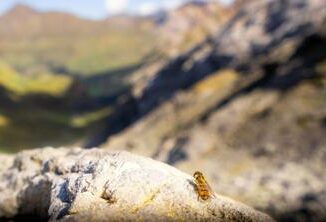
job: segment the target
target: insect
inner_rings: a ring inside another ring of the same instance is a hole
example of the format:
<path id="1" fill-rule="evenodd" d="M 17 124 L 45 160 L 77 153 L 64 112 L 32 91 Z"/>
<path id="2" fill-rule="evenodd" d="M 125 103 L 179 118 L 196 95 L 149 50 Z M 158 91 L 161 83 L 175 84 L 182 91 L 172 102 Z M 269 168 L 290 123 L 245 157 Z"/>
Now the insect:
<path id="1" fill-rule="evenodd" d="M 214 194 L 211 188 L 207 182 L 202 172 L 196 171 L 193 176 L 194 177 L 194 181 L 196 186 L 196 190 L 198 194 L 198 201 L 199 199 L 200 198 L 205 201 L 209 199 L 214 197 Z"/>

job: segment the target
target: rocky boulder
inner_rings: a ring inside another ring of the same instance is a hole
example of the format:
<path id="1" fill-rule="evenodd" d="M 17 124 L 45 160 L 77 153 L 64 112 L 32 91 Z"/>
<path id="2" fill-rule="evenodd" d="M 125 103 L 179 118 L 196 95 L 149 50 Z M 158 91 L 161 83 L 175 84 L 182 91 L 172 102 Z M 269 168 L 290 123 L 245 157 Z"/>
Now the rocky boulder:
<path id="1" fill-rule="evenodd" d="M 0 156 L 3 165 L 0 169 L 0 218 L 37 219 L 56 221 L 167 221 L 257 221 L 265 222 L 273 221 L 270 217 L 249 207 L 217 194 L 207 201 L 202 201 L 198 196 L 193 179 L 190 175 L 184 173 L 168 165 L 150 159 L 124 152 L 110 152 L 102 150 L 62 149 L 45 148 L 39 150 L 27 151 L 20 153 L 15 156 Z"/>

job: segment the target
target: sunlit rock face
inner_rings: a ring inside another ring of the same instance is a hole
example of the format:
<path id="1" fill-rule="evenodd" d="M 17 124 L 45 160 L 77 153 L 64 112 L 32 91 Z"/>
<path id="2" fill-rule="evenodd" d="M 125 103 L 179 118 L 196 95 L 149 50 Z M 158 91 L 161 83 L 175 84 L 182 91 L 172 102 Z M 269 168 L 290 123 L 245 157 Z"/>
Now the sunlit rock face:
<path id="1" fill-rule="evenodd" d="M 236 11 L 236 7 L 226 7 L 218 3 L 218 1 L 211 1 L 205 2 L 191 1 L 176 9 L 168 12 L 167 12 L 163 23 L 158 26 L 158 33 L 160 38 L 160 42 L 159 46 L 162 52 L 171 57 L 177 56 L 181 53 L 191 48 L 205 39 L 208 35 L 215 34 L 218 28 L 222 26 Z"/>
<path id="2" fill-rule="evenodd" d="M 213 193 L 210 199 L 204 201 L 199 198 L 194 180 L 191 176 L 163 163 L 125 152 L 110 152 L 101 150 L 63 149 L 44 148 L 44 149 L 19 153 L 15 156 L 0 156 L 4 164 L 0 171 L 0 218 L 23 218 L 31 217 L 35 219 L 48 219 L 52 221 L 175 221 L 258 221 L 264 222 L 273 221 L 270 217 L 247 206 L 222 196 Z"/>

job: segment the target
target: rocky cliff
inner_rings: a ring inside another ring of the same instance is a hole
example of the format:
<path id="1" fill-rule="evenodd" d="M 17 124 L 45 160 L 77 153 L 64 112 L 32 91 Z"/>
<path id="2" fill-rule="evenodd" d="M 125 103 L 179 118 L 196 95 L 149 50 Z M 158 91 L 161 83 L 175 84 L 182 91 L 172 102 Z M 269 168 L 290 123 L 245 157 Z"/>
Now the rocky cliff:
<path id="1" fill-rule="evenodd" d="M 181 53 L 199 43 L 205 39 L 209 35 L 216 33 L 218 27 L 225 23 L 236 11 L 236 6 L 232 7 L 223 7 L 216 1 L 191 1 L 174 10 L 166 12 L 165 20 L 158 26 L 159 42 L 158 47 L 160 51 L 170 57 L 177 56 Z"/>

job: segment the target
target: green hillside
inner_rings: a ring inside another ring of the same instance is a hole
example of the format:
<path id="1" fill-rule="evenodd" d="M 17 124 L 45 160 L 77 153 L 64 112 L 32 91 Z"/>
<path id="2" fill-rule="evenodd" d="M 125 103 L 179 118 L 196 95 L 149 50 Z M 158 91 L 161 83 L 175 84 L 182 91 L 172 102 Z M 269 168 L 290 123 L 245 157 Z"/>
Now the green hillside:
<path id="1" fill-rule="evenodd" d="M 110 20 L 96 21 L 90 21 L 78 18 L 68 14 L 58 13 L 39 13 L 23 6 L 18 6 L 0 18 L 0 31 L 1 45 L 0 56 L 2 60 L 21 72 L 21 73 L 28 74 L 44 70 L 55 73 L 60 72 L 82 76 L 97 75 L 95 74 L 104 73 L 111 69 L 116 69 L 141 62 L 141 60 L 144 56 L 151 48 L 152 36 L 150 32 L 150 22 L 141 19 L 129 18 L 124 19 L 114 18 Z"/>
<path id="2" fill-rule="evenodd" d="M 22 149 L 45 146 L 47 144 L 53 144 L 57 146 L 65 145 L 82 144 L 92 132 L 101 129 L 104 125 L 103 121 L 111 112 L 111 106 L 114 102 L 106 99 L 112 95 L 116 95 L 128 89 L 128 85 L 124 80 L 142 61 L 143 57 L 151 50 L 154 44 L 151 29 L 151 22 L 139 18 L 117 17 L 100 21 L 92 21 L 79 18 L 72 15 L 57 12 L 41 13 L 20 5 L 0 17 L 0 151 L 13 152 Z"/>

